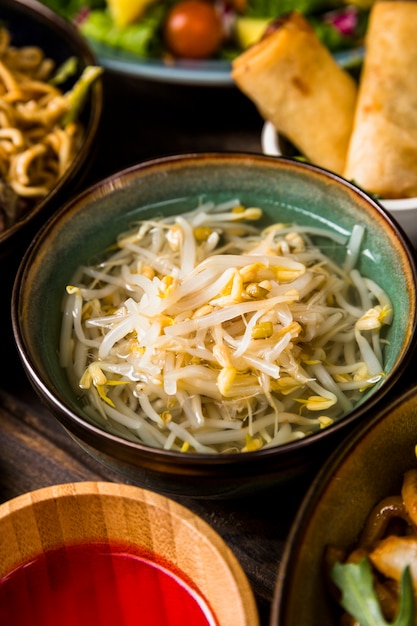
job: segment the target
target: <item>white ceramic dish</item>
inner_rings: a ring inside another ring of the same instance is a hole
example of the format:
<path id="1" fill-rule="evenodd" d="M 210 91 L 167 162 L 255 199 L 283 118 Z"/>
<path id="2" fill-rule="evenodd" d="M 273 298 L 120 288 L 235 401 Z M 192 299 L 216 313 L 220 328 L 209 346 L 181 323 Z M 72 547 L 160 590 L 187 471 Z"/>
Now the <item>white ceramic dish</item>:
<path id="1" fill-rule="evenodd" d="M 404 199 L 380 199 L 378 201 L 402 227 L 415 247 L 417 247 L 417 198 L 406 198 Z M 270 156 L 284 156 L 282 141 L 280 141 L 280 137 L 272 123 L 265 122 L 262 129 L 261 138 L 261 142 L 263 153 Z"/>

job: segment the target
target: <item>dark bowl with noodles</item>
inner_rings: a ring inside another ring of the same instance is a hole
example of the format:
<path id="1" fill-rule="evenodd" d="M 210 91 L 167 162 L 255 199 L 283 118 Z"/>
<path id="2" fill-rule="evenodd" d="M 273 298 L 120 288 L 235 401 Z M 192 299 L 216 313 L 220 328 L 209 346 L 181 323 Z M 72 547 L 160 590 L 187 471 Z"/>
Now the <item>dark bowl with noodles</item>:
<path id="1" fill-rule="evenodd" d="M 402 381 L 416 344 L 417 288 L 416 262 L 411 244 L 394 221 L 372 199 L 342 179 L 316 167 L 291 160 L 241 153 L 203 153 L 167 157 L 141 163 L 107 178 L 79 194 L 52 216 L 37 235 L 18 270 L 12 297 L 13 331 L 25 371 L 46 405 L 82 447 L 135 483 L 164 493 L 207 498 L 226 498 L 278 487 L 310 474 L 354 425 L 365 420 L 393 387 Z"/>
<path id="2" fill-rule="evenodd" d="M 2 65 L 0 83 L 0 255 L 8 255 L 29 230 L 29 226 L 35 229 L 66 199 L 69 190 L 73 193 L 81 181 L 93 159 L 102 107 L 101 67 L 81 100 L 80 109 L 76 112 L 76 99 L 69 95 L 87 67 L 98 67 L 95 56 L 74 25 L 58 16 L 44 5 L 33 0 L 1 0 L 0 7 L 0 58 Z M 74 120 L 67 119 L 64 112 L 69 101 Z M 65 99 L 57 105 L 60 96 Z"/>
<path id="3" fill-rule="evenodd" d="M 376 585 L 379 607 L 389 613 L 375 623 L 393 623 L 398 609 L 398 582 L 393 576 L 400 577 L 406 563 L 411 564 L 414 580 L 417 562 L 415 547 L 417 543 L 416 516 L 417 488 L 417 386 L 412 386 L 395 399 L 377 411 L 354 431 L 348 442 L 339 447 L 315 478 L 299 509 L 291 529 L 278 573 L 270 626 L 291 626 L 296 623 L 305 626 L 334 626 L 358 623 L 347 620 L 341 605 L 340 586 L 336 585 L 332 574 L 335 562 L 345 567 L 348 558 L 357 565 L 364 556 L 372 565 L 371 572 Z M 365 598 L 366 585 L 360 577 L 360 587 L 355 590 L 359 597 Z M 395 555 L 396 565 L 391 564 Z"/>

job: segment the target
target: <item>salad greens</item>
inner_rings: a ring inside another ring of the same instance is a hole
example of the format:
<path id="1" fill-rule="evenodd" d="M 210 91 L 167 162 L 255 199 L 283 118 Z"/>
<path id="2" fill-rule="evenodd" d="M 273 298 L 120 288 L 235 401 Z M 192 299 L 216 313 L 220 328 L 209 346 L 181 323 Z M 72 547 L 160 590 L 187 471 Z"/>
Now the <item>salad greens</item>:
<path id="1" fill-rule="evenodd" d="M 356 619 L 360 626 L 413 626 L 415 609 L 411 574 L 408 565 L 403 572 L 400 585 L 400 603 L 398 613 L 395 620 L 390 624 L 385 620 L 373 586 L 373 575 L 370 561 L 366 556 L 358 563 L 335 563 L 332 568 L 331 573 L 332 580 L 342 592 L 340 603 L 345 610 Z"/>
<path id="2" fill-rule="evenodd" d="M 81 32 L 87 37 L 99 42 L 133 53 L 146 58 L 153 58 L 161 56 L 162 52 L 162 42 L 159 33 L 162 22 L 166 13 L 166 5 L 160 4 L 149 6 L 144 16 L 139 22 L 129 25 L 123 28 L 118 28 L 115 24 L 109 12 L 105 10 L 101 10 L 91 11 L 85 20 L 81 22 L 80 27 Z"/>
<path id="3" fill-rule="evenodd" d="M 341 5 L 335 0 L 261 0 L 247 0 L 247 7 L 245 14 L 258 17 L 272 17 L 283 14 L 295 10 L 307 15 L 328 11 Z"/>
<path id="4" fill-rule="evenodd" d="M 72 19 L 86 8 L 93 10 L 96 9 L 103 9 L 106 3 L 102 0 L 42 0 L 44 4 L 60 15 L 68 19 Z"/>
<path id="5" fill-rule="evenodd" d="M 119 48 L 146 58 L 159 58 L 165 53 L 162 37 L 162 27 L 168 11 L 179 0 L 161 0 L 148 6 L 140 20 L 123 28 L 116 27 L 105 0 L 43 0 L 51 9 L 68 19 L 75 21 L 85 36 L 100 43 Z M 272 20 L 292 10 L 298 10 L 307 17 L 323 43 L 333 52 L 349 49 L 361 45 L 367 26 L 369 9 L 347 4 L 342 0 L 247 0 L 243 13 L 235 14 L 228 0 L 216 0 L 224 19 L 226 29 L 230 28 L 234 18 L 241 16 L 268 19 Z M 219 58 L 232 59 L 243 51 L 232 35 L 223 45 L 218 55 Z"/>

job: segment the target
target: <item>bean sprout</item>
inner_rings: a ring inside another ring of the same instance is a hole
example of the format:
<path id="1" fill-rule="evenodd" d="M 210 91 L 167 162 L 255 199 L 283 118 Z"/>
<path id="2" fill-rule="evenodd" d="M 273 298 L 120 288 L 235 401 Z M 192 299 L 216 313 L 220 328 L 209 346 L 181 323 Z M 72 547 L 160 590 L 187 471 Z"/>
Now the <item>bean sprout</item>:
<path id="1" fill-rule="evenodd" d="M 388 295 L 371 280 L 361 275 L 356 267 L 365 231 L 361 226 L 353 229 L 350 239 L 319 229 L 274 223 L 263 230 L 253 224 L 263 216 L 261 208 L 245 208 L 236 200 L 221 204 L 204 203 L 191 212 L 176 216 L 145 220 L 117 238 L 117 247 L 98 265 L 79 267 L 66 291 L 60 350 L 61 361 L 78 396 L 81 392 L 89 416 L 103 428 L 134 441 L 169 450 L 204 454 L 249 452 L 294 441 L 326 427 L 353 409 L 365 391 L 384 377 L 383 350 L 384 346 L 383 327 L 392 322 L 392 307 Z M 315 235 L 329 239 L 329 244 L 346 247 L 346 265 L 338 265 L 313 243 Z"/>

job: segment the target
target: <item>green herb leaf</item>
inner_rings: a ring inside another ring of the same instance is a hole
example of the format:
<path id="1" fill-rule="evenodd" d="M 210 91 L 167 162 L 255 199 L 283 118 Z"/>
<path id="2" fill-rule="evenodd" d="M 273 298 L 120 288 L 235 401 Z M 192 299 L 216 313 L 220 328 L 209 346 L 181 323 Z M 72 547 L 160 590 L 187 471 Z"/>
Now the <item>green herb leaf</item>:
<path id="1" fill-rule="evenodd" d="M 98 66 L 86 66 L 83 71 L 80 77 L 70 91 L 66 92 L 65 97 L 67 100 L 70 108 L 61 121 L 63 127 L 77 119 L 79 115 L 88 93 L 92 85 L 104 71 L 102 67 Z"/>
<path id="2" fill-rule="evenodd" d="M 371 566 L 369 559 L 365 558 L 358 563 L 335 563 L 331 571 L 331 577 L 342 593 L 341 604 L 345 610 L 357 620 L 361 626 L 414 626 L 414 598 L 410 568 L 406 567 L 401 577 L 400 594 L 400 604 L 398 614 L 394 622 L 390 625 L 384 618 L 373 585 L 373 578 Z"/>
<path id="3" fill-rule="evenodd" d="M 78 65 L 78 61 L 77 57 L 69 57 L 65 62 L 60 65 L 52 78 L 49 82 L 53 85 L 58 86 L 64 83 L 69 78 L 70 78 L 76 74 Z"/>
<path id="4" fill-rule="evenodd" d="M 415 622 L 414 616 L 415 614 L 415 599 L 413 591 L 413 586 L 410 568 L 408 565 L 402 574 L 400 588 L 400 605 L 398 614 L 396 619 L 394 622 L 394 626 L 412 626 Z"/>

